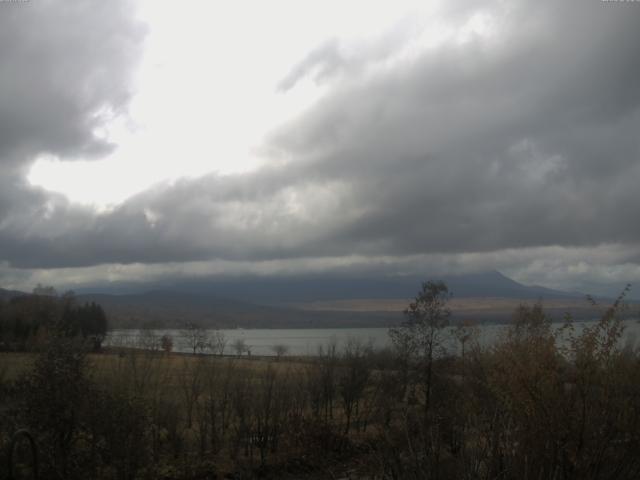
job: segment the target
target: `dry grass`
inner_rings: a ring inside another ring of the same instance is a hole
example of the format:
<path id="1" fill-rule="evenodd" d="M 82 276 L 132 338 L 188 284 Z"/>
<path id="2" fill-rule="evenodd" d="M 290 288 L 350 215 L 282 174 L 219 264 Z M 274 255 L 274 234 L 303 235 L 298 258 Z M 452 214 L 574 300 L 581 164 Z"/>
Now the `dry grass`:
<path id="1" fill-rule="evenodd" d="M 147 367 L 151 368 L 155 372 L 170 372 L 171 385 L 177 385 L 180 381 L 179 376 L 186 370 L 193 371 L 200 363 L 221 370 L 231 367 L 243 372 L 250 372 L 251 376 L 259 377 L 269 369 L 274 370 L 279 374 L 302 374 L 306 372 L 309 365 L 315 361 L 316 357 L 281 356 L 279 360 L 276 356 L 241 356 L 229 355 L 221 356 L 171 352 L 169 353 L 130 348 L 106 348 L 100 353 L 91 353 L 87 354 L 89 373 L 95 380 L 102 380 L 105 376 L 134 373 L 132 369 L 137 369 L 137 373 L 144 372 Z M 38 355 L 38 352 L 0 352 L 0 379 L 9 380 L 14 380 L 31 369 Z"/>
<path id="2" fill-rule="evenodd" d="M 30 369 L 33 364 L 35 358 L 35 354 L 25 353 L 0 352 L 0 381 L 4 380 L 7 381 L 13 381 Z"/>
<path id="3" fill-rule="evenodd" d="M 412 300 L 408 299 L 350 299 L 346 300 L 318 301 L 294 304 L 299 308 L 312 311 L 335 311 L 358 312 L 402 312 Z M 532 303 L 536 300 L 526 299 L 479 297 L 475 298 L 454 298 L 448 303 L 452 311 L 461 313 L 470 312 L 494 313 L 513 312 L 521 303 Z M 573 309 L 587 306 L 583 299 L 553 299 L 543 301 L 545 307 L 556 309 Z"/>
<path id="4" fill-rule="evenodd" d="M 244 371 L 250 371 L 258 377 L 269 368 L 275 369 L 280 373 L 301 374 L 310 360 L 293 357 L 282 357 L 279 361 L 272 357 L 238 357 L 228 356 L 222 357 L 173 353 L 167 354 L 155 352 L 132 350 L 122 352 L 108 351 L 98 354 L 89 354 L 88 358 L 92 376 L 99 381 L 114 375 L 144 374 L 151 369 L 155 372 L 166 372 L 168 383 L 172 386 L 178 385 L 180 381 L 180 375 L 186 370 L 190 370 L 200 361 L 206 361 L 208 365 L 222 367 L 231 363 Z M 29 371 L 35 360 L 37 353 L 0 352 L 0 381 L 12 381 Z"/>

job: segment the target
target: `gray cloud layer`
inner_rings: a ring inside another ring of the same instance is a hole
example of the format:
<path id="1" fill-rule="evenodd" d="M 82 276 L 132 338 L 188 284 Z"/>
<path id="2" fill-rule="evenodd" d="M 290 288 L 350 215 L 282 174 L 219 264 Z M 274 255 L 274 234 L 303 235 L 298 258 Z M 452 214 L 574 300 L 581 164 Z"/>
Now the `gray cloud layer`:
<path id="1" fill-rule="evenodd" d="M 3 5 L 0 17 L 0 91 L 2 95 L 0 110 L 0 160 L 4 164 L 11 162 L 23 162 L 35 153 L 46 152 L 72 158 L 81 155 L 105 153 L 110 147 L 93 136 L 92 131 L 103 122 L 101 115 L 126 107 L 130 92 L 129 68 L 137 61 L 140 53 L 141 27 L 132 22 L 126 1 L 104 2 L 84 0 L 73 2 L 54 2 L 50 0 L 19 5 Z"/>
<path id="2" fill-rule="evenodd" d="M 56 2 L 48 0 L 36 2 L 7 2 L 0 5 L 0 249 L 0 259 L 15 265 L 39 265 L 51 262 L 65 246 L 61 243 L 95 224 L 94 213 L 70 205 L 62 198 L 33 188 L 25 181 L 28 170 L 38 155 L 58 155 L 66 159 L 99 157 L 115 147 L 95 135 L 95 131 L 110 117 L 125 111 L 131 94 L 131 74 L 142 52 L 143 26 L 133 20 L 129 2 L 123 1 L 102 2 L 94 0 L 82 0 L 71 2 Z"/>
<path id="3" fill-rule="evenodd" d="M 614 261 L 637 266 L 640 229 L 637 220 L 640 172 L 640 5 L 611 2 L 474 2 L 447 13 L 462 20 L 478 10 L 497 15 L 498 36 L 435 48 L 391 69 L 368 70 L 365 66 L 385 61 L 392 51 L 383 45 L 401 45 L 407 36 L 392 35 L 345 60 L 336 41 L 320 46 L 284 76 L 279 88 L 287 91 L 308 74 L 329 86 L 325 96 L 298 119 L 274 132 L 263 149 L 267 155 L 289 160 L 248 174 L 225 177 L 210 176 L 158 187 L 133 198 L 110 213 L 100 215 L 24 185 L 24 171 L 38 152 L 50 152 L 73 156 L 110 149 L 91 134 L 100 121 L 97 110 L 125 108 L 130 91 L 130 73 L 140 53 L 142 29 L 131 20 L 124 2 L 96 3 L 86 1 L 70 7 L 47 3 L 29 8 L 4 8 L 0 20 L 0 94 L 0 161 L 3 174 L 0 195 L 0 259 L 17 268 L 77 267 L 113 263 L 151 263 L 209 261 L 258 261 L 350 256 L 458 255 L 460 259 L 483 252 L 494 256 L 507 249 L 525 252 L 539 251 L 564 256 L 575 246 L 586 256 L 604 246 L 622 252 Z M 524 252 L 520 277 L 536 279 L 534 260 Z"/>

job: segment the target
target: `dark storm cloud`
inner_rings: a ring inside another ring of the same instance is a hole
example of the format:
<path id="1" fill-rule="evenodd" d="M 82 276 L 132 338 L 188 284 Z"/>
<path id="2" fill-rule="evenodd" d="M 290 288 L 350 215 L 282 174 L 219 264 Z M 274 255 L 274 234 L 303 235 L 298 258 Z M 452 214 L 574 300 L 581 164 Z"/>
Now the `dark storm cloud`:
<path id="1" fill-rule="evenodd" d="M 510 12 L 507 34 L 493 45 L 489 42 L 444 49 L 424 56 L 414 64 L 337 93 L 277 137 L 280 148 L 310 161 L 309 171 L 326 178 L 341 178 L 352 183 L 353 188 L 340 211 L 361 210 L 357 220 L 335 229 L 334 241 L 362 252 L 413 253 L 431 251 L 472 251 L 547 245 L 595 245 L 605 242 L 637 242 L 640 238 L 640 227 L 633 219 L 640 192 L 635 186 L 640 178 L 640 92 L 636 80 L 640 74 L 640 8 L 615 7 L 602 3 L 567 2 L 557 5 L 543 2 L 544 6 L 519 7 Z"/>
<path id="2" fill-rule="evenodd" d="M 0 92 L 2 99 L 0 106 L 0 162 L 30 162 L 30 155 L 41 152 L 72 157 L 103 153 L 111 147 L 95 137 L 92 131 L 104 121 L 103 116 L 126 106 L 130 93 L 130 67 L 138 60 L 143 31 L 131 18 L 132 12 L 125 1 L 106 2 L 83 0 L 71 2 L 57 2 L 48 0 L 35 2 L 6 2 L 0 6 Z"/>
<path id="3" fill-rule="evenodd" d="M 640 174 L 640 28 L 640 6 L 623 2 L 514 2 L 470 2 L 468 8 L 449 9 L 446 14 L 463 21 L 477 11 L 496 16 L 496 36 L 441 46 L 391 68 L 370 71 L 366 68 L 350 69 L 349 65 L 369 65 L 389 58 L 389 49 L 370 47 L 346 60 L 337 41 L 321 46 L 287 73 L 279 88 L 292 89 L 306 75 L 327 84 L 327 94 L 304 114 L 272 135 L 264 151 L 291 161 L 244 175 L 207 177 L 158 187 L 129 200 L 111 212 L 98 215 L 69 206 L 63 200 L 30 190 L 32 208 L 6 217 L 0 228 L 4 259 L 14 266 L 29 268 L 94 265 L 102 263 L 162 263 L 211 259 L 250 260 L 389 255 L 450 254 L 511 251 L 560 245 L 557 256 L 566 256 L 568 247 L 595 247 L 602 244 L 633 245 L 640 243 L 640 226 L 636 222 Z M 69 133 L 44 135 L 51 150 L 81 151 L 98 144 L 88 134 L 89 110 L 78 110 L 85 113 L 71 116 Z M 33 145 L 25 133 L 21 145 Z M 107 91 L 104 102 L 116 102 Z"/>
<path id="4" fill-rule="evenodd" d="M 64 156 L 68 161 L 76 158 L 91 159 L 115 148 L 95 135 L 95 131 L 110 117 L 124 112 L 132 92 L 131 74 L 141 54 L 145 28 L 134 19 L 130 4 L 125 1 L 111 1 L 81 0 L 70 2 L 44 1 L 0 3 L 0 253 L 0 259 L 13 263 L 39 263 L 39 259 L 57 255 L 57 240 L 75 236 L 77 230 L 88 228 L 93 222 L 93 212 L 71 207 L 63 198 L 32 188 L 25 180 L 31 165 L 39 155 Z"/>

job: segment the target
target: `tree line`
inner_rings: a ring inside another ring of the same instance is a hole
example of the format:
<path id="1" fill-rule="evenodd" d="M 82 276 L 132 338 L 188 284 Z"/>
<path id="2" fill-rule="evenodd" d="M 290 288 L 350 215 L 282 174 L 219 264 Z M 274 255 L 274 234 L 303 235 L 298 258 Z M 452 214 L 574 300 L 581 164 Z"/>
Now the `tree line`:
<path id="1" fill-rule="evenodd" d="M 107 332 L 108 326 L 107 316 L 101 306 L 93 302 L 81 304 L 77 301 L 73 292 L 67 292 L 60 296 L 52 287 L 37 286 L 33 294 L 13 297 L 7 301 L 0 300 L 0 351 L 25 351 L 36 350 L 45 346 L 51 336 L 60 335 L 72 338 L 80 338 L 89 343 L 94 350 L 99 350 Z"/>

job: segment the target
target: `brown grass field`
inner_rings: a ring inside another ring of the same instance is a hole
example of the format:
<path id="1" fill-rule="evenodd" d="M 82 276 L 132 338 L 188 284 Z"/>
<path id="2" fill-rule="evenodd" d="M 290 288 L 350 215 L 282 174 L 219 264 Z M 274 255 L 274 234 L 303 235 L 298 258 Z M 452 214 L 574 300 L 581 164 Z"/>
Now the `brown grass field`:
<path id="1" fill-rule="evenodd" d="M 349 299 L 345 300 L 318 301 L 294 304 L 299 308 L 311 311 L 336 311 L 359 312 L 403 312 L 413 299 Z M 493 313 L 513 312 L 521 303 L 535 304 L 535 300 L 525 299 L 479 297 L 477 298 L 454 298 L 448 303 L 453 312 L 466 313 L 470 312 Z M 574 309 L 588 307 L 584 299 L 554 299 L 542 301 L 544 306 L 553 309 Z"/>
<path id="2" fill-rule="evenodd" d="M 451 321 L 469 320 L 475 323 L 504 323 L 509 322 L 517 308 L 522 304 L 531 305 L 538 302 L 534 299 L 496 298 L 479 297 L 475 298 L 454 298 L 448 303 L 452 313 Z M 408 299 L 349 299 L 348 300 L 320 301 L 296 304 L 292 306 L 308 311 L 345 312 L 388 314 L 397 313 L 399 318 L 412 300 Z M 576 298 L 569 298 L 565 299 L 553 299 L 541 301 L 546 313 L 550 315 L 555 321 L 562 321 L 567 312 L 576 320 L 585 320 L 599 317 L 601 313 L 587 302 L 586 299 Z"/>
<path id="3" fill-rule="evenodd" d="M 152 363 L 154 368 L 168 373 L 169 384 L 178 385 L 179 376 L 185 369 L 193 366 L 199 361 L 205 360 L 221 366 L 225 363 L 234 363 L 237 367 L 253 370 L 257 376 L 262 373 L 270 367 L 279 371 L 291 373 L 300 373 L 311 360 L 297 357 L 284 357 L 278 360 L 274 357 L 262 357 L 258 356 L 248 357 L 201 355 L 197 355 L 178 353 L 164 353 L 130 349 L 123 355 L 117 350 L 105 349 L 103 353 L 91 353 L 87 355 L 90 372 L 97 381 L 108 372 L 124 372 L 136 367 L 144 369 L 148 363 Z M 38 353 L 10 352 L 0 352 L 0 380 L 13 381 L 29 371 L 35 360 Z"/>

